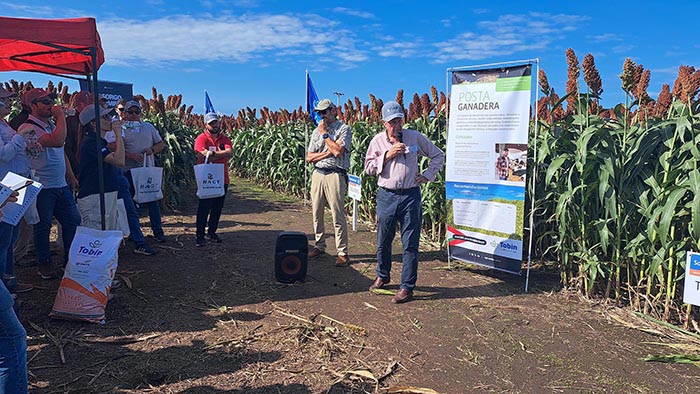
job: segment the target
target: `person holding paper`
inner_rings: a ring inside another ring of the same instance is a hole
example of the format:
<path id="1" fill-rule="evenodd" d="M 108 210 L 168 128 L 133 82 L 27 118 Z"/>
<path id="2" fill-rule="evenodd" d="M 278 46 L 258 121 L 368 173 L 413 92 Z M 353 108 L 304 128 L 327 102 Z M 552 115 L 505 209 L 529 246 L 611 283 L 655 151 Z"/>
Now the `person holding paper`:
<path id="1" fill-rule="evenodd" d="M 376 278 L 369 290 L 384 288 L 390 281 L 392 244 L 397 228 L 400 223 L 403 250 L 400 288 L 392 301 L 396 304 L 411 301 L 417 279 L 418 257 L 422 215 L 422 206 L 420 185 L 434 180 L 444 163 L 445 157 L 444 153 L 424 135 L 417 131 L 409 129 L 403 129 L 404 117 L 403 109 L 397 102 L 389 101 L 382 106 L 383 123 L 386 130 L 378 134 L 371 140 L 365 159 L 364 169 L 367 175 L 378 177 L 378 186 L 376 210 L 378 224 L 377 235 L 377 261 Z M 418 162 L 420 156 L 428 157 L 430 161 L 427 169 L 421 174 Z"/>
<path id="2" fill-rule="evenodd" d="M 33 150 L 29 156 L 35 179 L 43 184 L 43 188 L 38 194 L 36 205 L 40 221 L 34 225 L 34 237 L 39 275 L 44 279 L 54 279 L 59 277 L 60 272 L 51 259 L 49 236 L 54 216 L 62 226 L 62 233 L 64 257 L 63 264 L 67 263 L 69 250 L 77 228 L 80 224 L 80 217 L 72 190 L 78 188 L 78 182 L 72 171 L 64 150 L 66 131 L 65 115 L 63 109 L 54 103 L 58 95 L 39 88 L 34 88 L 24 93 L 21 100 L 24 107 L 29 108 L 30 114 L 25 123 L 19 126 L 18 131 L 21 135 L 28 135 L 35 139 L 40 149 Z"/>
<path id="3" fill-rule="evenodd" d="M 99 197 L 98 146 L 100 147 L 99 153 L 103 159 L 103 165 L 102 169 L 104 190 L 105 218 L 105 230 L 113 230 L 117 228 L 117 199 L 118 189 L 117 166 L 124 166 L 124 145 L 121 133 L 115 133 L 115 151 L 111 152 L 107 146 L 107 142 L 104 138 L 105 133 L 112 129 L 111 118 L 107 115 L 112 112 L 111 108 L 103 109 L 99 111 L 101 135 L 97 136 L 94 105 L 90 105 L 83 108 L 79 115 L 79 120 L 85 133 L 80 145 L 80 163 L 78 201 L 78 206 L 81 216 L 81 222 L 83 226 L 102 230 L 100 201 Z"/>
<path id="4" fill-rule="evenodd" d="M 28 389 L 27 372 L 27 336 L 26 331 L 20 322 L 13 308 L 15 300 L 3 283 L 0 281 L 0 393 L 26 394 Z M 13 202 L 17 201 L 17 194 L 16 192 L 0 204 L 0 209 L 8 202 Z M 0 219 L 4 215 L 0 211 Z"/>
<path id="5" fill-rule="evenodd" d="M 233 153 L 232 148 L 232 143 L 229 137 L 220 132 L 219 119 L 217 113 L 208 113 L 204 115 L 205 129 L 196 139 L 194 144 L 194 148 L 197 158 L 198 164 L 202 164 L 208 154 L 208 162 L 224 164 L 224 195 L 220 197 L 200 199 L 198 204 L 196 224 L 196 246 L 201 247 L 206 244 L 205 235 L 205 231 L 208 224 L 208 230 L 206 234 L 212 242 L 221 243 L 222 241 L 216 233 L 221 213 L 224 203 L 229 184 L 228 163 L 228 159 L 232 157 Z"/>
<path id="6" fill-rule="evenodd" d="M 22 135 L 16 133 L 6 121 L 11 109 L 11 101 L 15 94 L 0 88 L 0 179 L 3 179 L 9 171 L 29 179 L 30 171 L 29 161 L 26 155 L 26 143 Z M 14 274 L 14 246 L 19 237 L 20 231 L 20 224 L 14 226 L 8 223 L 0 222 L 0 274 L 2 274 L 2 281 L 11 293 L 23 293 L 33 289 L 32 285 L 24 283 L 18 281 Z"/>

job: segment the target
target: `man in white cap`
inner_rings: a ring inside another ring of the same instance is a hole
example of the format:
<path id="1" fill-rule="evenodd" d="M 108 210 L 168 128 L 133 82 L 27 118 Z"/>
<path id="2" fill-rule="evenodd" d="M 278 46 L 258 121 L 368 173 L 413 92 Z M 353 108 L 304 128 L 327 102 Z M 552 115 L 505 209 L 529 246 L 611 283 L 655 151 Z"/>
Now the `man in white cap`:
<path id="1" fill-rule="evenodd" d="M 445 154 L 425 136 L 416 130 L 403 129 L 404 115 L 402 107 L 392 100 L 382 106 L 382 118 L 386 131 L 378 134 L 371 140 L 365 159 L 365 174 L 378 176 L 378 188 L 376 210 L 378 225 L 378 237 L 376 278 L 369 291 L 385 287 L 390 281 L 392 246 L 398 223 L 401 228 L 401 239 L 403 248 L 401 281 L 400 288 L 393 300 L 394 304 L 411 301 L 417 278 L 418 257 L 422 215 L 422 206 L 420 185 L 433 180 L 444 164 Z M 419 156 L 430 157 L 429 167 L 421 175 L 418 163 Z"/>
<path id="2" fill-rule="evenodd" d="M 350 165 L 350 152 L 352 140 L 352 131 L 348 126 L 336 118 L 336 108 L 329 99 L 322 99 L 314 109 L 322 118 L 317 127 L 313 132 L 306 156 L 306 161 L 314 165 L 311 182 L 311 192 L 312 208 L 315 243 L 308 256 L 312 258 L 322 255 L 325 251 L 325 243 L 324 210 L 327 202 L 331 210 L 334 226 L 337 257 L 335 263 L 336 267 L 344 267 L 349 265 L 347 223 L 344 207 L 344 201 L 347 191 L 348 183 L 347 170 Z"/>
<path id="3" fill-rule="evenodd" d="M 152 158 L 154 154 L 161 152 L 165 146 L 163 141 L 156 128 L 150 123 L 141 120 L 141 115 L 142 109 L 140 103 L 134 100 L 130 100 L 125 103 L 122 115 L 122 120 L 132 127 L 125 128 L 124 142 L 125 146 L 125 174 L 133 190 L 133 182 L 131 176 L 130 169 L 143 165 L 144 153 Z M 157 242 L 166 242 L 166 238 L 162 227 L 162 222 L 159 201 L 155 201 L 141 204 L 141 206 L 148 209 L 150 222 L 154 237 Z"/>
<path id="4" fill-rule="evenodd" d="M 78 189 L 78 182 L 73 173 L 64 149 L 66 134 L 65 114 L 62 108 L 55 104 L 56 95 L 37 87 L 24 93 L 21 100 L 24 107 L 29 109 L 30 115 L 18 129 L 19 134 L 34 136 L 38 144 L 29 151 L 30 163 L 35 179 L 44 185 L 35 202 L 40 222 L 34 225 L 34 237 L 39 275 L 45 279 L 59 278 L 59 273 L 51 259 L 49 236 L 54 216 L 62 226 L 62 235 L 65 264 L 77 227 L 80 223 L 80 218 L 72 190 Z"/>
<path id="5" fill-rule="evenodd" d="M 124 166 L 124 146 L 121 133 L 115 133 L 115 149 L 112 153 L 107 146 L 107 142 L 104 138 L 106 132 L 111 130 L 112 126 L 109 115 L 113 112 L 113 108 L 99 109 L 100 125 L 101 131 L 96 130 L 95 105 L 88 105 L 83 108 L 79 115 L 79 120 L 85 133 L 80 146 L 80 156 L 79 189 L 77 197 L 78 208 L 81 215 L 81 224 L 86 227 L 102 230 L 100 200 L 98 161 L 98 154 L 102 156 L 103 161 L 102 172 L 105 210 L 105 230 L 113 230 L 117 228 L 117 201 L 118 191 L 117 166 Z"/>
<path id="6" fill-rule="evenodd" d="M 228 163 L 228 159 L 233 156 L 232 143 L 230 138 L 221 132 L 218 115 L 215 113 L 208 113 L 204 115 L 205 130 L 197 137 L 194 144 L 194 148 L 197 158 L 198 164 L 203 163 L 208 153 L 209 156 L 208 162 L 224 164 L 224 196 L 213 198 L 199 199 L 196 221 L 196 247 L 204 247 L 206 243 L 205 234 L 211 242 L 222 243 L 221 238 L 216 234 L 221 213 L 224 203 L 229 184 Z"/>

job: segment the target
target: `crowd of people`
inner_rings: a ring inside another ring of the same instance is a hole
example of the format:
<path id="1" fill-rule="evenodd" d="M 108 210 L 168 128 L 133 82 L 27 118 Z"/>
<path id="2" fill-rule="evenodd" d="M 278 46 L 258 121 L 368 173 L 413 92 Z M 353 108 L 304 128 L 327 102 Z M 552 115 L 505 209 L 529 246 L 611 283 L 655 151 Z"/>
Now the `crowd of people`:
<path id="1" fill-rule="evenodd" d="M 142 165 L 165 148 L 162 138 L 152 124 L 141 120 L 142 108 L 138 101 L 120 101 L 115 108 L 95 107 L 92 93 L 81 92 L 74 95 L 69 109 L 56 105 L 56 94 L 36 87 L 18 95 L 0 88 L 0 179 L 10 171 L 43 184 L 36 200 L 36 220 L 33 224 L 33 237 L 38 275 L 47 280 L 58 279 L 68 260 L 68 253 L 78 226 L 109 230 L 118 229 L 119 205 L 123 201 L 128 223 L 129 238 L 137 255 L 150 256 L 157 252 L 146 242 L 140 223 L 139 209 L 147 209 L 153 238 L 157 242 L 168 242 L 162 227 L 159 201 L 138 204 L 134 202 L 134 185 L 131 170 Z M 444 153 L 420 132 L 404 128 L 404 110 L 397 102 L 385 103 L 381 112 L 385 130 L 373 137 L 365 157 L 364 168 L 366 175 L 378 177 L 377 208 L 378 228 L 376 278 L 368 290 L 381 289 L 390 283 L 392 244 L 398 224 L 403 248 L 400 287 L 392 301 L 398 304 L 411 301 L 417 280 L 418 252 L 422 213 L 420 185 L 434 180 L 444 163 Z M 326 253 L 324 214 L 326 204 L 330 207 L 335 235 L 336 267 L 345 267 L 350 264 L 347 222 L 344 206 L 348 185 L 348 171 L 352 146 L 352 129 L 337 118 L 336 107 L 329 99 L 323 99 L 313 109 L 322 118 L 311 137 L 305 160 L 314 167 L 311 179 L 313 242 L 308 258 L 316 258 Z M 0 221 L 0 269 L 3 275 L 0 290 L 0 392 L 27 393 L 26 350 L 26 332 L 17 318 L 16 294 L 32 290 L 32 285 L 18 281 L 14 273 L 14 245 L 23 235 L 19 227 Z M 232 141 L 221 130 L 217 113 L 206 113 L 204 117 L 205 128 L 196 139 L 193 147 L 198 163 L 221 163 L 225 169 L 233 153 Z M 228 171 L 224 171 L 224 193 L 221 197 L 199 199 L 196 218 L 196 247 L 204 247 L 208 242 L 221 243 L 217 230 L 229 183 Z M 55 218 L 59 225 L 59 237 L 64 252 L 60 261 L 53 261 L 50 246 L 50 233 Z M 6 120 L 16 99 L 21 102 L 22 112 L 10 120 Z M 421 155 L 430 159 L 428 168 L 421 173 L 418 162 Z M 103 180 L 102 203 L 99 182 L 100 176 Z"/>

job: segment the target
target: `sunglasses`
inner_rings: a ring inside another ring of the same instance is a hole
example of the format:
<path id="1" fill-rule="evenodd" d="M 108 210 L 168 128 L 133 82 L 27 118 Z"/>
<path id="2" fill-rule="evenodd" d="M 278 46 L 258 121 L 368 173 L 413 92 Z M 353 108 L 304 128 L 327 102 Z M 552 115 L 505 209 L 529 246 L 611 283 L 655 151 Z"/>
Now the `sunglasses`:
<path id="1" fill-rule="evenodd" d="M 326 113 L 330 112 L 330 109 L 323 109 L 325 110 L 316 111 L 321 115 L 325 115 Z"/>
<path id="2" fill-rule="evenodd" d="M 125 112 L 128 114 L 132 114 L 130 115 L 139 114 L 142 112 L 139 110 L 130 110 Z"/>
<path id="3" fill-rule="evenodd" d="M 122 111 L 125 109 L 122 107 L 117 107 L 116 110 L 118 111 Z"/>
<path id="4" fill-rule="evenodd" d="M 52 105 L 54 104 L 54 100 L 48 99 L 43 99 L 41 100 L 34 100 L 33 103 L 42 103 L 46 105 Z"/>

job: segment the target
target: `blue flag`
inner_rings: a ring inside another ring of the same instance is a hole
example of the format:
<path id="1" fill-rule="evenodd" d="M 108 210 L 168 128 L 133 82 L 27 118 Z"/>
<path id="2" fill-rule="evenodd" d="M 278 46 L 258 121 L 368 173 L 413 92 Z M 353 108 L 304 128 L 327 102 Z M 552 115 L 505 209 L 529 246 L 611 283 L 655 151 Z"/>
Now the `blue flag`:
<path id="1" fill-rule="evenodd" d="M 307 111 L 310 115 L 313 121 L 317 126 L 321 119 L 320 115 L 314 111 L 314 107 L 315 108 L 319 101 L 318 97 L 316 93 L 309 75 L 307 74 Z"/>
<path id="2" fill-rule="evenodd" d="M 205 114 L 208 113 L 216 113 L 216 111 L 213 106 L 207 92 L 205 90 Z"/>

